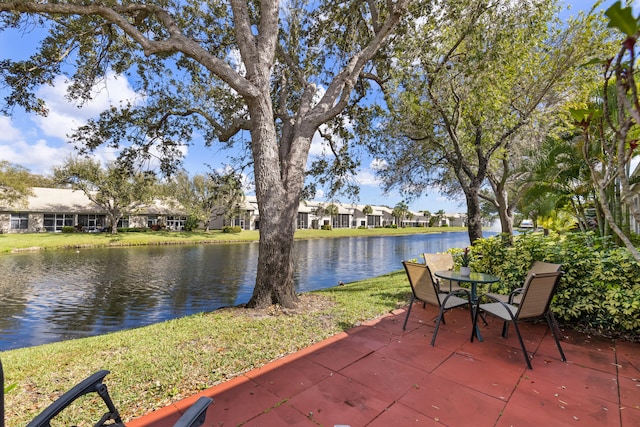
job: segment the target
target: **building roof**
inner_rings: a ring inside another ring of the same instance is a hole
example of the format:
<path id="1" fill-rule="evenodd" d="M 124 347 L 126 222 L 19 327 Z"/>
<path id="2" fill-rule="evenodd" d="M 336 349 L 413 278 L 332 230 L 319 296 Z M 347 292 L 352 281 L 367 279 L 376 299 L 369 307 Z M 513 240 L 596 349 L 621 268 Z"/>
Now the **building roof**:
<path id="1" fill-rule="evenodd" d="M 31 195 L 27 197 L 26 201 L 8 206 L 0 206 L 0 211 L 21 212 L 66 213 L 86 213 L 105 214 L 104 210 L 93 202 L 81 191 L 63 188 L 51 188 L 33 187 Z M 178 204 L 174 207 L 159 200 L 155 200 L 143 209 L 146 214 L 161 214 L 170 212 L 178 215 L 183 210 Z"/>

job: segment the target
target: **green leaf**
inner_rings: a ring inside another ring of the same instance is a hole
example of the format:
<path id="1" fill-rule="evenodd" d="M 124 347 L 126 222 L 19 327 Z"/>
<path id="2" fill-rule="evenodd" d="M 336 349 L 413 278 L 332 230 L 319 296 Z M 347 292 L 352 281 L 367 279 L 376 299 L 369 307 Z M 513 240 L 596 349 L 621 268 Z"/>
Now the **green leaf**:
<path id="1" fill-rule="evenodd" d="M 572 117 L 577 123 L 581 123 L 587 120 L 600 117 L 602 115 L 602 111 L 598 109 L 576 109 L 570 108 L 569 110 Z"/>
<path id="2" fill-rule="evenodd" d="M 606 65 L 609 61 L 610 60 L 599 58 L 593 58 L 587 62 L 580 65 L 579 64 L 579 68 L 587 68 L 593 65 Z"/>
<path id="3" fill-rule="evenodd" d="M 609 19 L 608 27 L 618 29 L 630 37 L 636 34 L 638 30 L 638 22 L 633 16 L 631 7 L 621 7 L 621 2 L 619 1 L 611 6 L 605 13 L 605 14 Z"/>

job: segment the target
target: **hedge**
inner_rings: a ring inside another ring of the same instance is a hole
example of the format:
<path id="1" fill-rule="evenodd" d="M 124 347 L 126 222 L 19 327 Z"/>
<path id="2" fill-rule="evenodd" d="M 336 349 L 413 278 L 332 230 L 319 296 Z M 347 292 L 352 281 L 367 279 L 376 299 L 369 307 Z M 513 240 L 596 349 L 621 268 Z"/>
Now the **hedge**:
<path id="1" fill-rule="evenodd" d="M 502 281 L 497 285 L 493 285 L 491 290 L 506 294 L 517 287 L 521 287 L 530 265 L 536 260 L 562 264 L 563 275 L 552 303 L 552 310 L 559 321 L 577 329 L 596 332 L 606 336 L 631 338 L 640 341 L 640 264 L 636 262 L 628 250 L 611 244 L 610 239 L 597 237 L 592 233 L 551 234 L 547 236 L 537 233 L 514 236 L 513 245 L 507 247 L 498 236 L 477 240 L 471 249 L 472 261 L 471 270 L 487 272 L 499 276 Z M 458 255 L 459 250 L 453 253 Z"/>

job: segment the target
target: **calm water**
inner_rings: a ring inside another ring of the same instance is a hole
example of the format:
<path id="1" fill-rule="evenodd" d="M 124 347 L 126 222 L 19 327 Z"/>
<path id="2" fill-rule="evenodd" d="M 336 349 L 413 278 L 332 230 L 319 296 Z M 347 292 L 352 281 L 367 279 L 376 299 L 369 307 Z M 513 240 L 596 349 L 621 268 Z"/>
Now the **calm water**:
<path id="1" fill-rule="evenodd" d="M 258 243 L 223 244 L 95 249 L 30 253 L 0 256 L 0 350 L 32 346 L 69 339 L 96 335 L 145 325 L 200 312 L 211 311 L 221 307 L 245 303 L 250 299 L 254 285 L 258 252 Z M 296 265 L 295 288 L 301 292 L 319 289 L 376 276 L 400 269 L 402 259 L 418 258 L 422 252 L 442 252 L 449 248 L 467 246 L 469 242 L 467 232 L 422 235 L 318 239 L 295 242 Z"/>

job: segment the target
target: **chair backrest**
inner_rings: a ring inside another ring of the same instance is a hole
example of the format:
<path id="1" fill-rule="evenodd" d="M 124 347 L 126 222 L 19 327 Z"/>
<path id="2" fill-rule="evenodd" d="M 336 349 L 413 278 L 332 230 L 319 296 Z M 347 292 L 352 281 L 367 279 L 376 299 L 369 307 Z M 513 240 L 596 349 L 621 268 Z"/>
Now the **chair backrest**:
<path id="1" fill-rule="evenodd" d="M 440 307 L 440 302 L 438 295 L 437 287 L 433 280 L 431 272 L 426 264 L 415 263 L 404 261 L 403 262 L 414 297 L 421 301 Z"/>
<path id="2" fill-rule="evenodd" d="M 540 316 L 548 311 L 550 303 L 555 291 L 557 285 L 563 273 L 562 271 L 553 271 L 555 272 L 537 273 L 533 273 L 528 277 L 519 307 L 515 317 L 521 319 L 536 317 Z"/>
<path id="3" fill-rule="evenodd" d="M 423 256 L 425 260 L 425 264 L 428 266 L 432 273 L 435 271 L 448 270 L 453 270 L 454 265 L 454 261 L 453 257 L 451 253 L 424 253 Z"/>
<path id="4" fill-rule="evenodd" d="M 545 273 L 561 271 L 560 270 L 563 265 L 551 263 L 535 260 L 529 270 L 525 279 L 525 283 L 533 273 L 539 274 L 540 273 Z"/>

